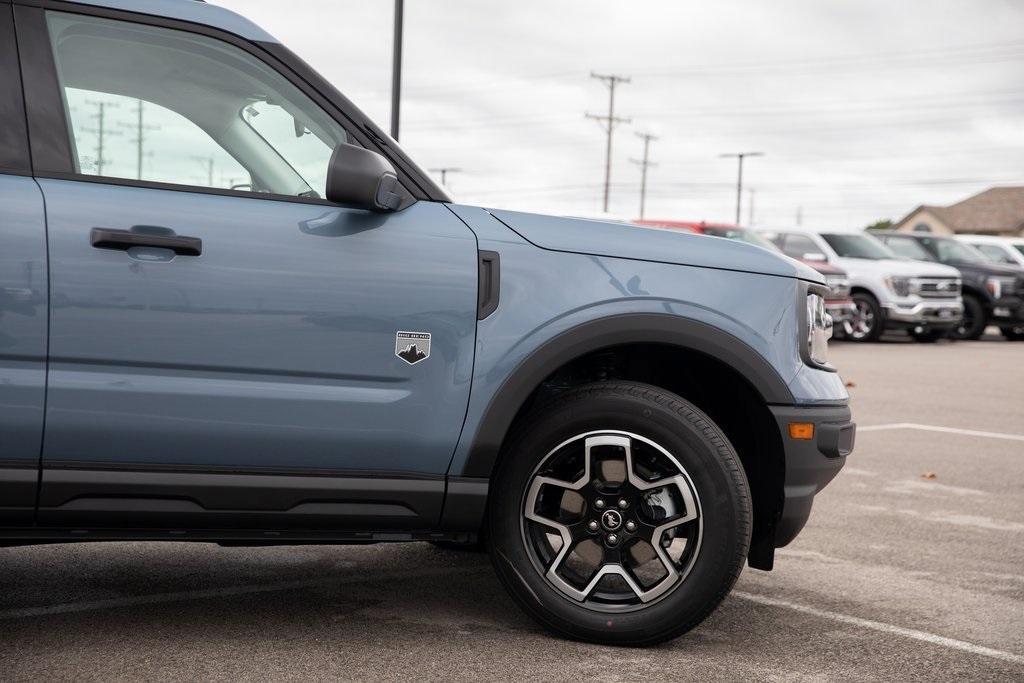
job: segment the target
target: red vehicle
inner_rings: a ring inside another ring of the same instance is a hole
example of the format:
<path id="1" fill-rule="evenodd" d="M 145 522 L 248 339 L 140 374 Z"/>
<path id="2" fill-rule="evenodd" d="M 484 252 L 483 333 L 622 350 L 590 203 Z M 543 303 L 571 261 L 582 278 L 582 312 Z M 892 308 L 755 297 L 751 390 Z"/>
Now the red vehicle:
<path id="1" fill-rule="evenodd" d="M 815 269 L 823 275 L 831 291 L 830 296 L 826 298 L 826 310 L 832 316 L 836 332 L 845 330 L 845 323 L 851 319 L 856 307 L 850 296 L 850 283 L 845 271 L 826 262 L 798 259 Z M 730 224 L 684 221 L 660 220 L 634 220 L 632 223 L 643 226 L 676 229 L 693 233 L 739 240 L 777 251 L 777 246 L 753 230 Z"/>

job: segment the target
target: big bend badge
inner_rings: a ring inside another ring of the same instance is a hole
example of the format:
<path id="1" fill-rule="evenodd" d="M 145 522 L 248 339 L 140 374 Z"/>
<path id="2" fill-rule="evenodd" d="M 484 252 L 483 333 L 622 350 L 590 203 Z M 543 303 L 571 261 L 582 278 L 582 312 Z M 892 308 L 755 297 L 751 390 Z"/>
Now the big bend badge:
<path id="1" fill-rule="evenodd" d="M 429 357 L 431 346 L 431 334 L 426 332 L 396 331 L 395 355 L 411 365 L 421 362 Z"/>

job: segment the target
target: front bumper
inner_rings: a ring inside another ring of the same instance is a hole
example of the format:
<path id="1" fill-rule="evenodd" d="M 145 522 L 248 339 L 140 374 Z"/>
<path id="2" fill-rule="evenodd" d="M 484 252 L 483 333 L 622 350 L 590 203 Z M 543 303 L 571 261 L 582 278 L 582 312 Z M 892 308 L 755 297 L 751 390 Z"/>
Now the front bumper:
<path id="1" fill-rule="evenodd" d="M 784 500 L 781 514 L 776 525 L 774 543 L 775 547 L 785 546 L 796 537 L 805 524 L 810 514 L 814 496 L 832 480 L 843 466 L 854 446 L 856 426 L 852 421 L 850 408 L 845 405 L 822 407 L 798 406 L 771 406 L 771 411 L 779 427 L 785 454 Z M 789 437 L 789 423 L 814 423 L 814 434 L 811 440 L 800 440 Z"/>
<path id="2" fill-rule="evenodd" d="M 916 325 L 927 324 L 934 327 L 954 326 L 960 322 L 963 316 L 963 305 L 961 300 L 922 300 L 915 303 L 901 304 L 903 303 L 890 304 L 885 307 L 886 319 L 890 322 L 908 325 Z"/>
<path id="3" fill-rule="evenodd" d="M 1016 296 L 1010 296 L 1008 297 L 1003 297 L 993 302 L 991 309 L 992 324 L 1017 324 L 1024 321 L 1024 300 Z"/>

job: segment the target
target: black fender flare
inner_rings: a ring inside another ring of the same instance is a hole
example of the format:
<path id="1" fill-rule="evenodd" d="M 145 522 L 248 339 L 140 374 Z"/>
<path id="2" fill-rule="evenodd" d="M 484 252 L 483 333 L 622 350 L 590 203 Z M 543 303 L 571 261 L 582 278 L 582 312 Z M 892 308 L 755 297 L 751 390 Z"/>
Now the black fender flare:
<path id="1" fill-rule="evenodd" d="M 586 322 L 556 335 L 524 359 L 510 374 L 492 398 L 482 418 L 463 469 L 457 476 L 466 477 L 490 478 L 506 434 L 520 408 L 535 389 L 556 370 L 568 362 L 600 349 L 635 343 L 655 343 L 703 353 L 732 368 L 747 380 L 767 404 L 793 405 L 794 397 L 783 379 L 765 358 L 742 340 L 707 323 L 668 314 L 621 314 Z"/>

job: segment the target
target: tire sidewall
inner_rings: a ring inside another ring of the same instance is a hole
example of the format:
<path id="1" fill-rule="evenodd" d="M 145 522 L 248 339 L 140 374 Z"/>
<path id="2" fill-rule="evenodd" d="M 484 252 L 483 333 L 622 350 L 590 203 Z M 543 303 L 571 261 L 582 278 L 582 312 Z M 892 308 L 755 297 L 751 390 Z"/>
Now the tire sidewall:
<path id="1" fill-rule="evenodd" d="M 1024 341 L 1024 325 L 1018 326 L 1004 326 L 1000 328 L 1002 334 L 1008 341 Z"/>
<path id="2" fill-rule="evenodd" d="M 749 543 L 750 515 L 749 488 L 733 449 L 709 419 L 680 398 L 668 395 L 691 410 L 696 422 L 684 419 L 669 406 L 633 395 L 612 394 L 597 387 L 582 400 L 558 405 L 531 421 L 514 435 L 500 465 L 491 505 L 491 539 L 496 568 L 517 599 L 528 612 L 556 631 L 579 638 L 627 643 L 660 639 L 666 632 L 682 632 L 704 618 L 726 594 L 740 571 Z M 583 433 L 608 430 L 623 431 L 646 437 L 669 451 L 688 472 L 700 500 L 703 529 L 698 556 L 686 579 L 654 604 L 632 612 L 610 613 L 587 609 L 556 589 L 536 569 L 523 540 L 521 523 L 526 488 L 540 462 L 556 445 Z M 716 436 L 708 439 L 709 428 Z M 650 391 L 666 394 L 651 386 Z"/>
<path id="3" fill-rule="evenodd" d="M 878 340 L 883 332 L 886 325 L 881 308 L 874 296 L 863 292 L 856 292 L 851 298 L 856 302 L 863 302 L 869 307 L 874 317 L 874 323 L 870 332 L 864 336 L 859 338 L 852 335 L 847 335 L 847 339 L 856 342 L 872 342 Z"/>
<path id="4" fill-rule="evenodd" d="M 958 328 L 953 328 L 951 335 L 954 339 L 967 340 L 974 340 L 979 338 L 984 332 L 987 322 L 987 318 L 984 307 L 979 299 L 971 295 L 962 295 L 965 312 L 965 314 L 969 306 L 974 317 L 973 325 L 969 328 L 965 328 L 963 334 L 959 333 Z"/>

